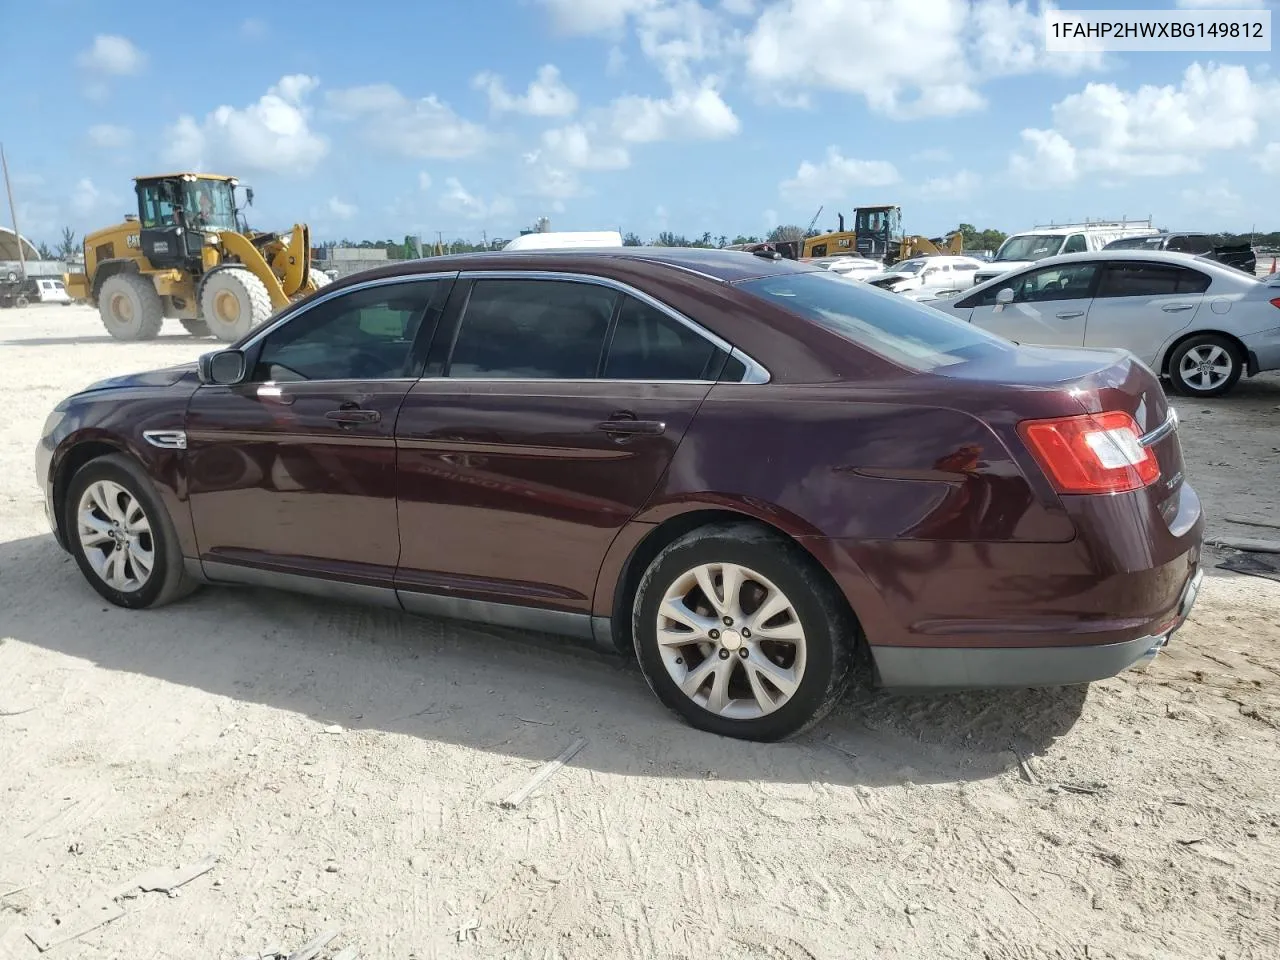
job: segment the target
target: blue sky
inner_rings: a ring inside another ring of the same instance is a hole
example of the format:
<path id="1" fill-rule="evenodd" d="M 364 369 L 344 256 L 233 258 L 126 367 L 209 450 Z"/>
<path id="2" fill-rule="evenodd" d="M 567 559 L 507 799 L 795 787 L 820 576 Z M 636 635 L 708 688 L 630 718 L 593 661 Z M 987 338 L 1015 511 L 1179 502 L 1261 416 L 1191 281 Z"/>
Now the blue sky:
<path id="1" fill-rule="evenodd" d="M 24 235 L 53 242 L 64 223 L 80 232 L 116 221 L 133 206 L 131 176 L 185 167 L 235 174 L 255 188 L 254 226 L 280 228 L 305 219 L 318 239 L 423 236 L 510 237 L 544 214 L 556 229 L 623 229 L 648 238 L 665 229 L 688 234 L 758 234 L 781 222 L 807 224 L 822 204 L 821 227 L 859 203 L 898 202 L 908 231 L 936 235 L 962 221 L 1012 231 L 1053 219 L 1153 215 L 1161 225 L 1183 229 L 1280 230 L 1280 84 L 1277 53 L 1046 54 L 1038 0 L 491 0 L 483 4 L 446 0 L 361 5 L 315 0 L 300 7 L 225 2 L 161 22 L 147 6 L 44 0 L 10 7 L 0 45 L 0 75 L 7 89 L 0 121 Z M 1126 0 L 1127 9 L 1216 5 L 1213 0 Z M 1058 3 L 1065 10 L 1105 7 L 1106 3 Z M 1267 0 L 1234 0 L 1233 7 L 1263 7 Z"/>

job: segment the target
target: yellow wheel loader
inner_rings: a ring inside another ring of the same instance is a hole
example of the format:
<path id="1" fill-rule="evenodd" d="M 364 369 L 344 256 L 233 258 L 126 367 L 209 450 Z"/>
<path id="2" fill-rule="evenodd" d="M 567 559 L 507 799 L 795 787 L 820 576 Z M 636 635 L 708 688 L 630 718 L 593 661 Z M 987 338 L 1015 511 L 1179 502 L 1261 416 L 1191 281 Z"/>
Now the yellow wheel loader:
<path id="1" fill-rule="evenodd" d="M 875 205 L 855 208 L 853 230 L 846 230 L 844 215 L 838 215 L 838 230 L 805 239 L 798 255 L 804 258 L 834 256 L 845 254 L 854 254 L 890 265 L 901 260 L 924 255 L 953 254 L 958 255 L 963 252 L 963 236 L 957 232 L 943 238 L 927 238 L 922 235 L 903 235 L 901 209 L 896 205 Z"/>
<path id="2" fill-rule="evenodd" d="M 95 304 L 109 333 L 120 340 L 142 340 L 157 337 L 165 317 L 178 319 L 189 333 L 233 342 L 267 319 L 275 310 L 329 283 L 327 275 L 311 268 L 309 228 L 297 223 L 288 234 L 249 230 L 237 201 L 235 177 L 208 174 L 176 173 L 135 178 L 138 212 L 120 223 L 84 237 L 84 272 L 63 275 L 69 296 Z M 245 208 L 252 203 L 253 191 L 244 187 Z"/>

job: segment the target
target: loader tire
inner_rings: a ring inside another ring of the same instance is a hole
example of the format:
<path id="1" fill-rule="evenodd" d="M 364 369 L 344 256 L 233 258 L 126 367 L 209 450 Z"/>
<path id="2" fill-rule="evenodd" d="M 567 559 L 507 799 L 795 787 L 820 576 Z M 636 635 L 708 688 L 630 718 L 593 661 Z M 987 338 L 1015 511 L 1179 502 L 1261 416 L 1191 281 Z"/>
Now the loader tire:
<path id="1" fill-rule="evenodd" d="M 208 326 L 214 337 L 223 342 L 234 342 L 268 319 L 272 311 L 270 296 L 266 285 L 245 267 L 234 266 L 220 269 L 207 275 L 202 284 L 199 298 L 201 318 Z"/>
<path id="2" fill-rule="evenodd" d="M 313 286 L 318 290 L 329 285 L 333 282 L 329 276 L 318 269 L 311 268 L 308 273 L 309 278 Z"/>
<path id="3" fill-rule="evenodd" d="M 208 323 L 201 319 L 188 318 L 184 318 L 179 321 L 189 335 L 196 337 L 206 337 L 210 335 L 210 329 Z"/>
<path id="4" fill-rule="evenodd" d="M 107 278 L 102 284 L 98 294 L 99 312 L 105 327 L 114 338 L 127 341 L 149 340 L 158 336 L 163 323 L 163 303 L 151 280 L 136 273 L 119 273 Z"/>

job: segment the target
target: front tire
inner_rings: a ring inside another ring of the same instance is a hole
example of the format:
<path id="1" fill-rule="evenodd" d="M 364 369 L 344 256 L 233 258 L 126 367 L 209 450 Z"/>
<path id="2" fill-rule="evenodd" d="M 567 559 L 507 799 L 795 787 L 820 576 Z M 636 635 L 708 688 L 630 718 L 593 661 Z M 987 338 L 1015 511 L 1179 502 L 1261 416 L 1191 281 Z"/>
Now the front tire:
<path id="1" fill-rule="evenodd" d="M 118 606 L 135 609 L 162 606 L 190 593 L 197 586 L 185 573 L 182 554 L 172 522 L 148 476 L 134 460 L 119 453 L 92 460 L 77 471 L 70 482 L 63 508 L 63 530 L 82 574 L 102 597 Z"/>
<path id="2" fill-rule="evenodd" d="M 270 295 L 265 284 L 246 267 L 233 266 L 220 269 L 207 275 L 202 284 L 200 294 L 200 316 L 215 337 L 222 342 L 234 342 L 268 319 L 271 313 Z"/>
<path id="3" fill-rule="evenodd" d="M 634 598 L 632 630 L 637 657 L 646 681 L 660 700 L 692 726 L 709 732 L 747 740 L 776 741 L 795 736 L 819 722 L 841 698 L 850 681 L 858 626 L 822 568 L 797 546 L 777 534 L 748 525 L 732 524 L 700 528 L 673 542 L 656 557 L 644 575 Z"/>
<path id="4" fill-rule="evenodd" d="M 105 279 L 99 291 L 98 298 L 100 316 L 108 332 L 117 339 L 128 341 L 150 340 L 159 335 L 163 322 L 163 303 L 151 280 L 136 273 L 119 273 Z"/>
<path id="5" fill-rule="evenodd" d="M 1243 372 L 1244 364 L 1238 345 L 1217 334 L 1202 334 L 1188 338 L 1171 354 L 1168 365 L 1168 376 L 1175 391 L 1183 396 L 1206 398 L 1224 395 L 1235 387 Z"/>

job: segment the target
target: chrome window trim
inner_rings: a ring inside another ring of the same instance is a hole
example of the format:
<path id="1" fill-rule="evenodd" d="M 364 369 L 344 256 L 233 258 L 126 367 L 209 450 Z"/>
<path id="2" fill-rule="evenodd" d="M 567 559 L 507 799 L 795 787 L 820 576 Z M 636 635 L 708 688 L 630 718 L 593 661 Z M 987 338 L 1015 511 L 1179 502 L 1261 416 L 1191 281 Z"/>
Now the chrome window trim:
<path id="1" fill-rule="evenodd" d="M 633 297 L 664 314 L 728 354 L 737 358 L 747 367 L 748 375 L 763 376 L 764 380 L 741 380 L 742 383 L 753 382 L 767 383 L 771 378 L 767 368 L 700 324 L 654 297 L 624 282 L 592 274 L 537 270 L 492 270 L 473 269 L 459 271 L 458 280 L 504 279 L 562 281 L 599 285 Z M 573 382 L 557 378 L 489 378 L 455 378 L 461 381 L 475 382 L 482 379 L 505 381 L 525 380 L 529 382 Z M 667 383 L 676 382 L 709 383 L 721 381 L 624 380 L 619 382 L 640 382 Z M 591 382 L 600 382 L 606 378 L 592 378 Z M 466 322 L 464 312 L 460 322 Z"/>
<path id="2" fill-rule="evenodd" d="M 265 324 L 253 334 L 251 338 L 238 348 L 242 351 L 249 350 L 286 323 L 305 315 L 313 309 L 338 297 L 355 292 L 380 286 L 429 280 L 448 279 L 458 279 L 459 271 L 454 270 L 415 274 L 402 274 L 389 277 L 379 277 L 357 283 L 321 294 L 298 309 L 284 308 L 286 312 Z M 326 381 L 304 381 L 311 383 Z M 417 378 L 398 378 L 412 380 Z"/>

